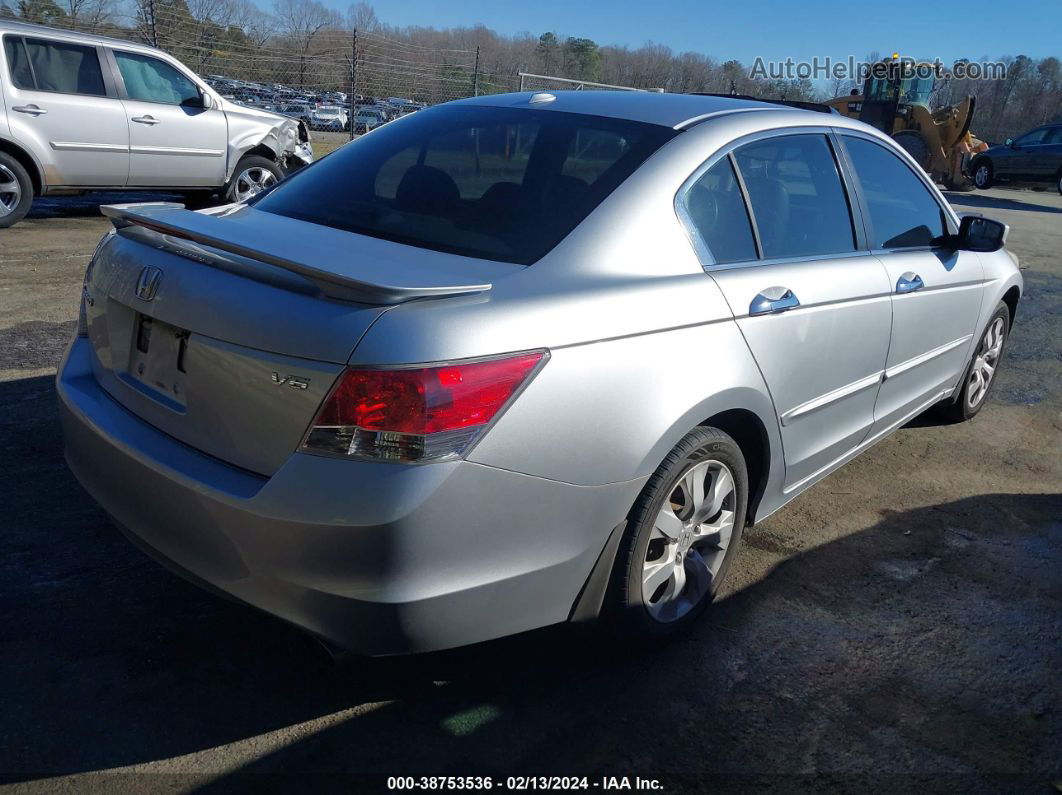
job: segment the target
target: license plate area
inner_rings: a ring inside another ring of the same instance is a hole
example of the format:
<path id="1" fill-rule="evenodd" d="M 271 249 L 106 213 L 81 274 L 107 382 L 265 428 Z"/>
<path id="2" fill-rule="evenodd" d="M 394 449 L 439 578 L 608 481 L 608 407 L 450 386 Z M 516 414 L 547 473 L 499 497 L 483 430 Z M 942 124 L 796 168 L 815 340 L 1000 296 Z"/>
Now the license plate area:
<path id="1" fill-rule="evenodd" d="M 183 409 L 186 402 L 188 331 L 136 312 L 131 340 L 128 373 L 136 386 L 158 400 L 174 408 Z"/>

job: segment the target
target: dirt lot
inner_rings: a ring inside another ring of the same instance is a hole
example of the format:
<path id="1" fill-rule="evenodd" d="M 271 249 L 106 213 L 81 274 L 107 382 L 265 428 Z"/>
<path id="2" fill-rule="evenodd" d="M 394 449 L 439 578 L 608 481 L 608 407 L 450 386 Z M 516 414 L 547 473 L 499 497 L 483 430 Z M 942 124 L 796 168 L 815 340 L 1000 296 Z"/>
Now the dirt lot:
<path id="1" fill-rule="evenodd" d="M 1062 698 L 1059 687 L 1062 646 L 1062 196 L 996 190 L 950 197 L 960 209 L 977 209 L 1012 224 L 1011 247 L 1023 260 L 1027 290 L 993 401 L 974 422 L 960 426 L 916 420 L 748 534 L 740 566 L 720 602 L 691 636 L 655 653 L 636 655 L 598 644 L 592 634 L 554 629 L 446 654 L 360 662 L 332 671 L 299 633 L 263 615 L 205 594 L 144 558 L 110 526 L 63 465 L 51 376 L 74 323 L 82 269 L 105 225 L 90 201 L 41 201 L 28 221 L 0 235 L 0 503 L 5 507 L 0 551 L 0 779 L 19 789 L 257 789 L 296 785 L 355 791 L 382 787 L 388 774 L 594 774 L 657 777 L 669 791 L 699 789 L 1051 792 L 1062 784 Z"/>

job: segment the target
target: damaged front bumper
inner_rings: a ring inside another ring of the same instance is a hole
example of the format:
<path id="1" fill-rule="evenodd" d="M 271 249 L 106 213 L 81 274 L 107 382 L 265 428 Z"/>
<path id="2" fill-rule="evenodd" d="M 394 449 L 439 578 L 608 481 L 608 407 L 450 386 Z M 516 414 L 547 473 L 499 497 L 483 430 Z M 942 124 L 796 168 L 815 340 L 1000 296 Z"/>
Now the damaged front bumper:
<path id="1" fill-rule="evenodd" d="M 294 172 L 300 168 L 313 162 L 313 151 L 310 143 L 307 140 L 296 145 L 293 151 L 285 153 L 283 166 L 288 173 Z"/>

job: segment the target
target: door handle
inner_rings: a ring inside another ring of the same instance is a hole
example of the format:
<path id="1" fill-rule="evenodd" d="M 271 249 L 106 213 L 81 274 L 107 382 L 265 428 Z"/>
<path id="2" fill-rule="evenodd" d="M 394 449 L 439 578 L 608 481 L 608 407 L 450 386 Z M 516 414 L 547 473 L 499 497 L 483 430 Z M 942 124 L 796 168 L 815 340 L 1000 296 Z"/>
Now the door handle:
<path id="1" fill-rule="evenodd" d="M 781 313 L 800 306 L 800 302 L 790 289 L 782 287 L 770 287 L 760 292 L 753 300 L 750 305 L 749 312 L 750 316 Z"/>
<path id="2" fill-rule="evenodd" d="M 130 121 L 143 124 L 152 125 L 160 123 L 160 121 L 149 115 L 137 117 L 132 117 Z"/>
<path id="3" fill-rule="evenodd" d="M 16 112 L 24 113 L 36 116 L 46 114 L 47 110 L 39 108 L 35 103 L 23 106 L 13 106 L 11 109 Z"/>
<path id="4" fill-rule="evenodd" d="M 925 286 L 923 281 L 920 276 L 912 272 L 907 272 L 900 276 L 897 282 L 895 292 L 898 294 L 913 292 L 921 289 Z"/>

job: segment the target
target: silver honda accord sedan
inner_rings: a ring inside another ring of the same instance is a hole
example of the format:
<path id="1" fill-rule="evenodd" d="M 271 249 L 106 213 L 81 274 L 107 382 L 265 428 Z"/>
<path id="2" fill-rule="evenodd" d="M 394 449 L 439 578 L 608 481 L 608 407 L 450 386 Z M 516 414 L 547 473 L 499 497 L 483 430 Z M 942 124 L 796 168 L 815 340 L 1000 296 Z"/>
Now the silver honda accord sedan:
<path id="1" fill-rule="evenodd" d="M 958 217 L 913 160 L 887 136 L 841 116 L 737 99 L 669 94 L 572 92 L 484 96 L 415 113 L 364 136 L 245 203 L 199 212 L 159 203 L 105 207 L 115 229 L 102 240 L 85 275 L 79 328 L 57 376 L 67 460 L 80 482 L 137 545 L 187 578 L 293 623 L 331 645 L 368 655 L 450 648 L 566 621 L 605 620 L 632 640 L 667 636 L 687 626 L 714 597 L 732 564 L 745 530 L 927 408 L 964 421 L 979 413 L 993 385 L 1023 286 L 1015 260 L 1004 248 L 1006 226 L 978 216 Z"/>

